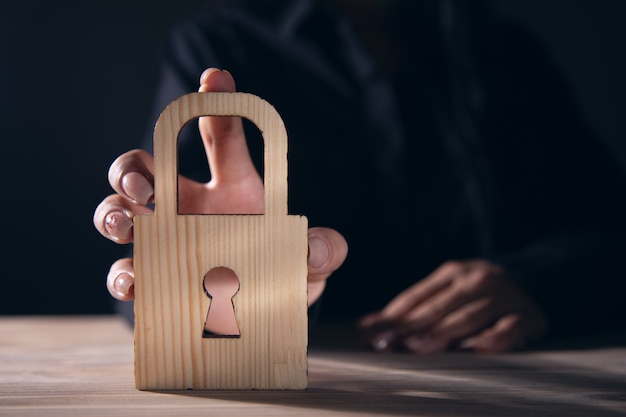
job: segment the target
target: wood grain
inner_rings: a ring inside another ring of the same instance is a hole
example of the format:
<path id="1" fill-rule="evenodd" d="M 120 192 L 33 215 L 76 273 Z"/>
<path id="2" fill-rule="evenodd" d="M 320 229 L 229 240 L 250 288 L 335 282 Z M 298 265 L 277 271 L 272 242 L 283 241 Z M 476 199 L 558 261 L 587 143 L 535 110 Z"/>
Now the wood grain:
<path id="1" fill-rule="evenodd" d="M 163 112 L 155 128 L 155 215 L 140 215 L 135 217 L 135 344 L 136 386 L 140 389 L 303 389 L 307 382 L 307 221 L 304 216 L 287 215 L 287 136 L 281 117 L 268 103 L 252 95 L 241 93 L 193 93 L 174 101 Z M 265 211 L 263 215 L 178 215 L 177 210 L 177 190 L 176 143 L 180 128 L 191 119 L 206 115 L 244 115 L 259 127 L 265 139 Z M 234 271 L 240 282 L 240 290 L 233 299 L 235 313 L 241 336 L 237 338 L 202 338 L 210 300 L 202 290 L 205 273 L 216 267 L 226 267 Z"/>

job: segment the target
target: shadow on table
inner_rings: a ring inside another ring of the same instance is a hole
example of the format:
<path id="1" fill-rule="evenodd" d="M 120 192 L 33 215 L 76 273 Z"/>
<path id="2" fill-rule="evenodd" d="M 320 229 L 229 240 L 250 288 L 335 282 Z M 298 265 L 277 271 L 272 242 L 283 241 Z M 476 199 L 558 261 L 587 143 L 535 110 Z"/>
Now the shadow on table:
<path id="1" fill-rule="evenodd" d="M 332 326 L 322 326 L 312 329 L 310 336 L 309 389 L 301 391 L 174 391 L 167 394 L 262 405 L 278 405 L 293 408 L 294 416 L 303 408 L 329 413 L 347 413 L 389 416 L 501 416 L 520 417 L 537 416 L 600 417 L 626 416 L 626 357 L 623 349 L 610 349 L 615 346 L 626 347 L 626 336 L 621 334 L 546 343 L 528 351 L 494 355 L 483 355 L 466 352 L 457 352 L 428 356 L 416 356 L 404 353 L 376 354 L 364 348 L 353 326 L 342 323 Z"/>
<path id="2" fill-rule="evenodd" d="M 343 352 L 319 350 L 313 353 L 310 361 L 309 388 L 303 391 L 202 391 L 166 392 L 169 394 L 263 405 L 277 405 L 296 408 L 315 409 L 328 412 L 392 416 L 495 416 L 528 417 L 534 414 L 542 416 L 592 416 L 597 417 L 626 416 L 626 360 L 623 349 L 609 350 L 605 352 L 556 352 L 548 351 L 495 355 L 478 355 L 466 353 L 451 353 L 421 357 L 404 354 L 383 355 L 366 352 Z"/>

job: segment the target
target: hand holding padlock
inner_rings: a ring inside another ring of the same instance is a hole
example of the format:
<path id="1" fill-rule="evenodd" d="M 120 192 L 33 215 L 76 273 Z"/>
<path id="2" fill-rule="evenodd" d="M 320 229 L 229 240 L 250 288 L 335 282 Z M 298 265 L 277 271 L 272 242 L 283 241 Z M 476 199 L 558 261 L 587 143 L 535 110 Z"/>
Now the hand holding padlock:
<path id="1" fill-rule="evenodd" d="M 179 175 L 179 212 L 184 213 L 260 213 L 264 209 L 263 185 L 250 159 L 240 117 L 204 117 L 198 122 L 211 168 L 212 182 L 208 184 L 198 183 Z M 94 226 L 106 237 L 120 244 L 132 243 L 133 239 L 133 219 L 135 215 L 152 212 L 146 206 L 153 198 L 154 169 L 152 156 L 141 150 L 134 150 L 124 154 L 114 161 L 109 170 L 109 181 L 116 193 L 103 200 L 94 213 Z M 347 254 L 347 245 L 344 238 L 333 229 L 316 227 L 309 229 L 309 250 L 308 301 L 310 305 L 322 294 L 327 279 L 343 262 Z M 112 265 L 107 278 L 107 287 L 112 296 L 121 300 L 133 300 L 134 271 L 132 259 L 125 258 L 117 261 Z M 199 92 L 235 92 L 235 82 L 228 72 L 215 69 L 209 69 L 202 74 Z"/>
<path id="2" fill-rule="evenodd" d="M 132 201 L 117 213 L 134 215 L 136 290 L 135 317 L 135 382 L 138 389 L 300 389 L 306 387 L 307 218 L 287 214 L 287 137 L 281 117 L 270 104 L 251 94 L 221 92 L 199 93 L 186 95 L 170 103 L 161 115 L 155 127 L 153 160 L 135 152 L 150 177 L 131 171 L 124 175 L 116 173 L 119 162 L 111 171 L 112 183 Z M 189 120 L 204 116 L 229 116 L 226 120 L 202 119 L 201 129 L 213 180 L 207 184 L 196 183 L 177 175 L 177 137 L 180 130 Z M 264 187 L 251 162 L 240 122 L 234 115 L 246 116 L 261 129 L 265 143 L 265 183 Z M 238 197 L 244 202 L 263 203 L 262 216 L 254 205 L 238 215 Z M 140 203 L 149 203 L 154 198 L 155 210 L 152 214 Z M 229 299 L 237 293 L 237 305 L 228 311 Z M 329 245 L 325 245 L 324 263 L 328 264 L 331 252 Z M 102 226 L 116 225 L 109 212 Z M 313 281 L 314 287 L 323 288 L 324 277 Z M 228 214 L 216 214 L 214 208 L 221 206 Z M 130 282 L 130 274 L 123 273 L 120 279 Z M 208 81 L 216 71 L 209 71 L 203 78 Z M 119 274 L 114 284 L 119 291 Z M 262 198 L 255 197 L 260 190 Z"/>

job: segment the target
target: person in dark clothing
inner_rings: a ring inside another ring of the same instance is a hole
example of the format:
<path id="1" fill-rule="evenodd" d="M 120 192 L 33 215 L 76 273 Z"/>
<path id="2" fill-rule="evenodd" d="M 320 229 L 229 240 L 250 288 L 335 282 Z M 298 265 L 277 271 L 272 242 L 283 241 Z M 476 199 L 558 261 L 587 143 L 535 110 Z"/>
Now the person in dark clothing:
<path id="1" fill-rule="evenodd" d="M 154 119 L 171 100 L 197 89 L 197 76 L 202 73 L 199 91 L 235 91 L 252 92 L 273 104 L 284 120 L 289 136 L 289 212 L 306 214 L 314 228 L 310 237 L 309 302 L 319 304 L 319 320 L 355 319 L 375 350 L 406 349 L 421 354 L 461 347 L 484 351 L 506 351 L 540 338 L 573 336 L 621 324 L 626 281 L 620 262 L 626 250 L 623 192 L 626 188 L 618 166 L 586 123 L 545 48 L 520 27 L 494 19 L 483 1 L 437 0 L 279 0 L 263 1 L 209 1 L 204 9 L 173 29 L 164 50 L 164 67 L 155 100 Z M 249 122 L 240 130 L 238 119 L 202 118 L 199 129 L 185 128 L 179 142 L 180 173 L 195 182 L 181 197 L 181 207 L 190 212 L 258 212 L 263 195 L 260 179 L 251 167 L 262 173 L 262 140 Z M 150 210 L 143 206 L 151 200 L 150 137 L 143 150 L 122 155 L 112 166 L 109 179 L 117 194 L 104 199 L 93 220 L 104 235 L 121 243 L 132 242 L 132 215 Z M 132 299 L 132 262 L 128 259 L 113 264 L 107 286 L 116 299 Z M 207 193 L 233 185 L 242 186 L 233 206 L 209 205 L 224 196 Z M 230 174 L 233 184 L 215 185 L 216 170 Z M 243 131 L 253 160 L 248 159 Z"/>

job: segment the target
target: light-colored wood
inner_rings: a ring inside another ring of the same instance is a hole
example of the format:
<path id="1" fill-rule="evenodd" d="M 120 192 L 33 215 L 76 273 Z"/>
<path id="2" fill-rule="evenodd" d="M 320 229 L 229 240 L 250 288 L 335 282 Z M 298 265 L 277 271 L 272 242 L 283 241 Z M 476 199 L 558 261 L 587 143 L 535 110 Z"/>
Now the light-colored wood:
<path id="1" fill-rule="evenodd" d="M 626 347 L 553 350 L 492 355 L 453 353 L 420 357 L 404 354 L 381 354 L 360 350 L 349 344 L 351 333 L 349 326 L 326 333 L 343 337 L 343 350 L 321 350 L 317 347 L 318 333 L 314 333 L 311 340 L 308 389 L 295 391 L 140 391 L 135 389 L 133 375 L 133 337 L 131 329 L 121 319 L 112 317 L 0 317 L 0 417 L 61 417 L 122 416 L 145 417 L 166 416 L 189 417 L 201 416 L 346 417 L 414 416 L 429 417 L 526 417 L 530 416 L 607 417 L 626 416 Z"/>
<path id="2" fill-rule="evenodd" d="M 307 221 L 304 216 L 287 215 L 287 135 L 281 118 L 272 106 L 255 96 L 243 93 L 193 93 L 175 100 L 163 112 L 156 125 L 154 140 L 155 174 L 155 214 L 136 216 L 134 230 L 135 254 L 135 385 L 140 390 L 187 389 L 303 389 L 307 383 Z M 178 215 L 177 210 L 177 137 L 182 126 L 193 118 L 208 116 L 243 116 L 254 122 L 261 131 L 265 142 L 265 210 L 263 215 Z M 202 338 L 210 302 L 203 289 L 203 280 L 206 273 L 216 267 L 225 267 L 233 270 L 240 282 L 240 289 L 233 299 L 240 338 Z"/>

